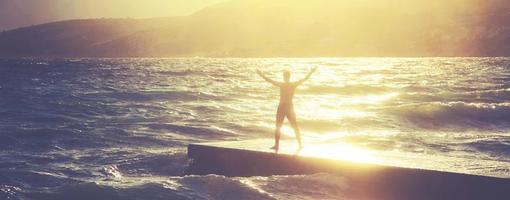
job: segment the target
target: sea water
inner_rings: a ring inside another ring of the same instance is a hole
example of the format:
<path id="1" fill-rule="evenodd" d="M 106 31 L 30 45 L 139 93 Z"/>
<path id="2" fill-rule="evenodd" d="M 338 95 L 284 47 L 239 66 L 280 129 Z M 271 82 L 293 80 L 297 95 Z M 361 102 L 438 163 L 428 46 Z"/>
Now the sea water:
<path id="1" fill-rule="evenodd" d="M 182 58 L 176 59 L 0 59 L 0 199 L 339 199 L 350 184 L 340 176 L 324 173 L 309 175 L 234 178 L 215 175 L 199 176 L 182 176 L 187 164 L 186 145 L 190 143 L 272 138 L 279 91 L 256 75 L 255 69 L 261 69 L 275 80 L 282 80 L 281 70 L 292 70 L 292 81 L 302 78 L 310 67 L 320 67 L 310 80 L 299 87 L 295 97 L 295 108 L 305 145 L 311 141 L 327 144 L 343 143 L 392 160 L 386 163 L 414 167 L 421 167 L 489 176 L 510 178 L 510 58 L 289 58 L 245 59 Z M 283 129 L 284 138 L 293 139 L 293 131 L 286 125 Z M 330 154 L 350 154 L 339 150 Z"/>

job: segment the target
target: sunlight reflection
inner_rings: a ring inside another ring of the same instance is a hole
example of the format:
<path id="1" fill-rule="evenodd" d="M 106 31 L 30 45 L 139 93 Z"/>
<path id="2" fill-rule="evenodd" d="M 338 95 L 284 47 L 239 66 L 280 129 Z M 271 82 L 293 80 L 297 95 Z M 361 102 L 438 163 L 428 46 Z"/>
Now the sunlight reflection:
<path id="1" fill-rule="evenodd" d="M 376 163 L 382 161 L 374 155 L 371 151 L 345 143 L 335 143 L 333 144 L 320 144 L 308 145 L 303 148 L 299 153 L 299 155 L 303 156 L 318 157 L 334 159 L 339 160 L 346 160 L 359 162 L 366 163 Z"/>
<path id="2" fill-rule="evenodd" d="M 297 114 L 305 118 L 314 119 L 331 119 L 354 118 L 358 118 L 370 116 L 374 115 L 373 113 L 360 110 L 353 108 L 339 108 L 338 105 L 328 105 L 328 102 L 325 101 L 324 103 L 318 104 L 314 101 L 309 101 L 305 103 L 300 103 L 296 106 L 297 110 Z"/>
<path id="3" fill-rule="evenodd" d="M 356 109 L 348 108 L 337 110 L 330 109 L 317 107 L 318 108 L 311 108 L 309 106 L 307 110 L 302 110 L 298 111 L 299 115 L 303 115 L 305 118 L 323 120 L 327 120 L 347 118 L 360 118 L 374 115 L 374 113 L 367 112 L 361 111 Z"/>
<path id="4" fill-rule="evenodd" d="M 320 119 L 325 120 L 349 118 L 356 118 L 371 117 L 375 116 L 375 113 L 362 110 L 358 109 L 357 107 L 353 108 L 352 106 L 363 105 L 373 105 L 380 104 L 391 99 L 400 95 L 399 93 L 395 92 L 378 95 L 374 95 L 360 96 L 345 98 L 327 99 L 320 98 L 309 101 L 304 102 L 302 101 L 298 102 L 296 106 L 298 115 L 303 116 L 310 119 Z M 318 100 L 322 103 L 317 103 Z"/>
<path id="5" fill-rule="evenodd" d="M 391 93 L 390 93 L 379 95 L 371 95 L 356 97 L 351 98 L 344 101 L 344 103 L 353 104 L 378 104 L 393 98 L 399 96 L 399 93 L 395 92 Z"/>

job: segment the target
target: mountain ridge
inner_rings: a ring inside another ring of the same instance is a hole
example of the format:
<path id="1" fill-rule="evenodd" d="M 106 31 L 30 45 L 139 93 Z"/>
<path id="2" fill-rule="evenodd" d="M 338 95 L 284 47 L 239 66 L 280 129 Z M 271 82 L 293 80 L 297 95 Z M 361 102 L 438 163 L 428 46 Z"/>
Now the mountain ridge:
<path id="1" fill-rule="evenodd" d="M 98 19 L 70 20 L 39 25 L 17 29 L 0 33 L 0 57 L 180 57 L 193 56 L 216 57 L 324 57 L 347 56 L 510 56 L 510 22 L 505 19 L 510 19 L 509 7 L 490 5 L 491 9 L 481 11 L 476 9 L 483 6 L 468 6 L 463 3 L 442 3 L 442 1 L 423 1 L 419 6 L 412 3 L 397 4 L 392 0 L 382 0 L 377 2 L 346 0 L 341 1 L 323 0 L 301 2 L 286 0 L 271 1 L 267 0 L 234 0 L 207 7 L 189 16 L 147 19 Z M 445 6 L 454 6 L 455 10 Z"/>

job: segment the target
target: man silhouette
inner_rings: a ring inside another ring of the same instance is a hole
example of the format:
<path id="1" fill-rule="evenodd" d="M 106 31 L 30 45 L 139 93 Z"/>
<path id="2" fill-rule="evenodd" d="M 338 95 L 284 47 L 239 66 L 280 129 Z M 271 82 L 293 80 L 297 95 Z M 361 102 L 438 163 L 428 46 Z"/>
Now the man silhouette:
<path id="1" fill-rule="evenodd" d="M 280 130 L 286 116 L 294 131 L 300 149 L 303 147 L 301 139 L 301 135 L 299 129 L 296 119 L 293 104 L 293 97 L 295 92 L 295 88 L 310 78 L 312 74 L 316 71 L 317 67 L 314 67 L 306 76 L 306 77 L 296 82 L 290 82 L 291 73 L 286 69 L 283 73 L 283 78 L 284 82 L 279 82 L 272 80 L 264 75 L 261 71 L 257 69 L 257 73 L 265 80 L 270 83 L 280 88 L 280 100 L 276 116 L 275 144 L 271 149 L 278 151 L 279 147 L 279 142 L 281 133 Z"/>

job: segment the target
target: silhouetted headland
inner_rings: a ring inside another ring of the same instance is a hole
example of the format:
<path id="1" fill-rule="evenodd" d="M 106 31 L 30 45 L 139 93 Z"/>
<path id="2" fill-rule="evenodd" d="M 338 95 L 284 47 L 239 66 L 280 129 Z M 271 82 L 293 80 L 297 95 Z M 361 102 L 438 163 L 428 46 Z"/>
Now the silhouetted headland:
<path id="1" fill-rule="evenodd" d="M 510 19 L 510 12 L 505 11 L 510 7 L 508 2 L 491 0 L 437 1 L 398 1 L 394 0 L 368 1 L 349 0 L 345 1 L 319 0 L 313 1 L 275 0 L 233 0 L 208 7 L 189 16 L 154 19 L 96 19 L 67 21 L 40 25 L 13 30 L 0 33 L 0 57 L 164 57 L 187 56 L 236 57 L 325 57 L 348 56 L 510 56 Z"/>

